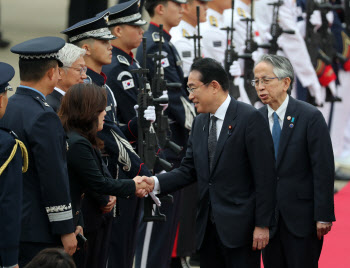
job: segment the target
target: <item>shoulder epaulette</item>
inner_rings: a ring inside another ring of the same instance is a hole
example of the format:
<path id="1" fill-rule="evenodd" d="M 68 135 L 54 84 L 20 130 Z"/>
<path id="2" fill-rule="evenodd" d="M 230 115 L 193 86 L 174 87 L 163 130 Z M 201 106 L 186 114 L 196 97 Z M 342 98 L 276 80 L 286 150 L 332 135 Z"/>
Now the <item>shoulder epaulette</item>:
<path id="1" fill-rule="evenodd" d="M 218 22 L 216 17 L 212 16 L 209 17 L 209 22 L 211 26 L 218 27 Z"/>
<path id="2" fill-rule="evenodd" d="M 154 42 L 159 42 L 160 40 L 159 32 L 153 32 L 152 34 L 152 38 Z M 162 43 L 164 43 L 164 36 L 162 39 Z"/>
<path id="3" fill-rule="evenodd" d="M 241 8 L 237 8 L 237 11 L 238 15 L 245 18 L 246 16 L 245 11 Z"/>
<path id="4" fill-rule="evenodd" d="M 50 107 L 50 105 L 45 101 L 46 100 L 38 96 L 34 96 L 36 97 L 33 96 L 33 98 L 39 103 L 40 103 L 43 108 L 48 107 Z"/>
<path id="5" fill-rule="evenodd" d="M 183 37 L 188 37 L 189 36 L 188 32 L 184 29 L 182 29 L 182 33 Z"/>
<path id="6" fill-rule="evenodd" d="M 122 55 L 118 55 L 117 58 L 119 62 L 128 66 L 130 66 L 130 64 L 128 60 L 123 56 Z"/>

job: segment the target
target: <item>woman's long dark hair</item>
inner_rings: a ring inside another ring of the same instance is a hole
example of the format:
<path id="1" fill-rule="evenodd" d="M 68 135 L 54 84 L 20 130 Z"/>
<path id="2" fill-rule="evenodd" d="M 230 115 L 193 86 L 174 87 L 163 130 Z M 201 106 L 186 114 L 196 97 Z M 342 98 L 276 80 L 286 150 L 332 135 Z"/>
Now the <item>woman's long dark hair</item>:
<path id="1" fill-rule="evenodd" d="M 75 131 L 90 141 L 93 146 L 101 148 L 104 144 L 97 138 L 98 124 L 98 115 L 106 108 L 107 102 L 107 93 L 105 89 L 93 84 L 76 84 L 70 88 L 62 99 L 58 115 L 66 132 Z"/>

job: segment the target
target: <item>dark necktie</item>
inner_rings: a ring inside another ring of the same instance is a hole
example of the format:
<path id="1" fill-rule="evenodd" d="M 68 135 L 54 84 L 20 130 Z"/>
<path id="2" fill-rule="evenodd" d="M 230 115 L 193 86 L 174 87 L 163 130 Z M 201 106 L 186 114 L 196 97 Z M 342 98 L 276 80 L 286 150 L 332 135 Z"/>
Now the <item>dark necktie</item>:
<path id="1" fill-rule="evenodd" d="M 216 147 L 217 143 L 217 132 L 216 123 L 217 119 L 215 116 L 211 116 L 211 125 L 209 133 L 208 140 L 209 166 L 211 172 Z"/>
<path id="2" fill-rule="evenodd" d="M 277 159 L 279 143 L 280 139 L 281 132 L 281 128 L 279 123 L 278 116 L 275 111 L 273 114 L 274 124 L 273 122 L 272 132 L 272 136 L 274 144 L 275 154 L 275 159 Z"/>

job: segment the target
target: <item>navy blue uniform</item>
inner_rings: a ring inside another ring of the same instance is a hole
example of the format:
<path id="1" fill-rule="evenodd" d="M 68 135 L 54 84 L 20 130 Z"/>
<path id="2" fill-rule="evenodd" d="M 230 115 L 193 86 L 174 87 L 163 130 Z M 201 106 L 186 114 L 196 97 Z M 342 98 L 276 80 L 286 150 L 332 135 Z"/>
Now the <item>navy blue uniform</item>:
<path id="1" fill-rule="evenodd" d="M 130 71 L 141 68 L 136 59 L 133 58 L 133 54 L 128 54 L 117 47 L 113 47 L 112 52 L 112 64 L 103 66 L 103 71 L 107 76 L 107 83 L 114 95 L 117 102 L 117 119 L 122 124 L 128 124 L 136 115 L 134 107 L 137 103 L 137 97 L 139 85 L 138 74 Z M 138 225 L 141 213 L 141 200 L 134 196 L 127 199 L 118 199 L 120 217 L 114 219 L 113 223 L 108 264 L 110 268 L 115 267 L 132 267 L 135 251 Z M 119 172 L 119 178 L 127 178 L 123 172 Z"/>
<path id="2" fill-rule="evenodd" d="M 130 144 L 128 140 L 136 139 L 135 135 L 137 132 L 137 118 L 132 119 L 126 125 L 119 127 L 117 120 L 116 103 L 114 96 L 110 89 L 106 84 L 106 77 L 93 71 L 88 69 L 87 74 L 93 83 L 106 87 L 107 93 L 107 113 L 103 130 L 98 133 L 98 137 L 104 141 L 104 147 L 105 155 L 104 159 L 107 165 L 112 177 L 117 179 L 122 178 L 133 178 L 138 175 L 143 175 L 150 176 L 151 174 L 142 162 Z M 134 214 L 128 216 L 129 227 L 132 223 L 135 227 L 130 229 L 134 230 L 137 227 L 139 215 L 134 213 Z M 109 233 L 108 237 L 110 237 L 111 225 L 111 219 L 110 215 L 105 215 L 103 218 L 105 224 L 109 224 L 107 232 Z M 130 234 L 128 238 L 130 243 L 133 243 L 133 240 L 136 239 L 135 234 Z M 89 225 L 84 212 L 84 206 L 83 208 L 85 226 Z M 118 197 L 118 202 L 128 203 L 128 200 L 121 200 Z M 108 245 L 106 245 L 104 250 L 108 251 Z M 114 229 L 119 227 L 117 226 L 113 226 Z M 129 197 L 133 199 L 137 197 Z M 114 222 L 118 225 L 118 221 Z M 128 235 L 127 231 L 124 235 Z M 129 249 L 125 248 L 126 252 Z M 128 208 L 131 210 L 134 208 Z"/>
<path id="3" fill-rule="evenodd" d="M 58 117 L 51 107 L 45 101 L 45 97 L 39 92 L 27 87 L 21 86 L 17 88 L 16 94 L 9 99 L 6 115 L 0 120 L 0 126 L 11 129 L 17 134 L 19 138 L 27 146 L 29 161 L 29 167 L 27 172 L 23 176 L 23 206 L 22 217 L 21 244 L 26 242 L 56 245 L 61 245 L 60 236 L 63 234 L 73 233 L 75 229 L 73 222 L 68 176 L 66 162 L 66 137 L 60 121 Z M 24 263 L 30 260 L 27 252 L 20 252 L 19 264 Z"/>
<path id="4" fill-rule="evenodd" d="M 117 116 L 119 123 L 126 124 L 136 116 L 136 111 L 135 113 L 134 107 L 137 103 L 137 98 L 139 83 L 138 78 L 138 74 L 130 71 L 141 68 L 136 59 L 134 59 L 133 54 L 128 54 L 122 50 L 118 48 L 113 46 L 112 53 L 112 63 L 103 67 L 103 71 L 107 76 L 107 83 L 114 95 L 118 103 L 117 108 Z"/>
<path id="5" fill-rule="evenodd" d="M 18 263 L 18 243 L 20 238 L 21 224 L 22 196 L 22 158 L 20 146 L 15 144 L 17 144 L 15 137 L 9 130 L 4 129 L 0 129 L 0 213 L 1 217 L 0 224 L 0 267 L 9 267 Z M 11 159 L 13 152 L 14 154 Z M 6 164 L 9 159 L 10 161 Z"/>
<path id="6" fill-rule="evenodd" d="M 168 89 L 169 105 L 166 111 L 170 121 L 171 139 L 177 144 L 184 147 L 183 151 L 179 156 L 167 149 L 165 152 L 166 160 L 174 164 L 175 167 L 179 166 L 181 160 L 184 155 L 189 133 L 195 114 L 194 108 L 188 99 L 186 88 L 184 82 L 184 76 L 180 57 L 176 49 L 170 42 L 171 37 L 168 32 L 163 31 L 164 40 L 163 44 L 162 53 L 165 57 L 162 61 L 162 66 L 164 69 L 164 77 L 167 82 L 174 83 L 180 83 L 183 85 L 181 89 Z M 176 233 L 176 230 L 179 219 L 179 208 L 182 192 L 182 190 L 172 194 L 174 198 L 174 203 L 170 204 L 162 203 L 162 212 L 166 214 L 167 222 L 165 223 L 154 222 L 150 241 L 144 240 L 147 224 L 143 223 L 141 227 L 136 256 L 136 267 L 168 267 L 170 262 L 171 254 Z M 147 45 L 146 50 L 147 54 L 151 54 L 158 53 L 159 37 L 159 26 L 151 22 L 149 28 L 144 35 L 147 39 Z M 149 82 L 155 74 L 154 61 L 148 59 L 147 67 L 150 71 L 148 75 Z M 142 250 L 145 243 L 146 247 L 149 242 L 148 257 L 142 256 Z M 143 51 L 138 48 L 137 54 L 137 58 L 140 62 L 143 57 Z M 141 263 L 141 259 L 148 260 Z"/>

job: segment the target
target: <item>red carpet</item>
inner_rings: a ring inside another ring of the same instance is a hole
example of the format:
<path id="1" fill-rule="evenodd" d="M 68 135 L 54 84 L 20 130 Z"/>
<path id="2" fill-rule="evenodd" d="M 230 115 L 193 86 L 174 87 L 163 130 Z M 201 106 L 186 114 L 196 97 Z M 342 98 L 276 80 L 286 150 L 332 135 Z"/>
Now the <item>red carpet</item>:
<path id="1" fill-rule="evenodd" d="M 321 255 L 319 263 L 319 268 L 350 268 L 350 183 L 348 183 L 342 190 L 335 195 L 335 211 L 336 221 L 333 225 L 331 232 L 325 236 L 324 241 L 323 249 Z"/>

